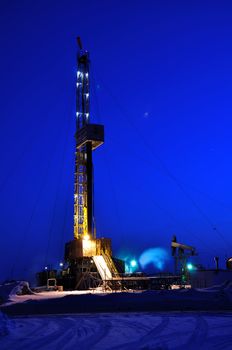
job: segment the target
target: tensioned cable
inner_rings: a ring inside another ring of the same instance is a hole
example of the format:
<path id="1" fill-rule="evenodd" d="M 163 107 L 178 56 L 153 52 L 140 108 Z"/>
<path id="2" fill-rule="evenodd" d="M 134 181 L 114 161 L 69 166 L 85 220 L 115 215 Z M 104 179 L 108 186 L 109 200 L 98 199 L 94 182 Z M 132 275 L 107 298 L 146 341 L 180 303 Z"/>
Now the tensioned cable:
<path id="1" fill-rule="evenodd" d="M 112 196 L 113 198 L 116 215 L 117 219 L 120 224 L 121 228 L 121 233 L 122 233 L 121 237 L 124 242 L 125 238 L 125 231 L 122 224 L 120 223 L 122 222 L 119 209 L 119 202 L 118 197 L 117 197 L 115 188 L 111 171 L 110 164 L 110 159 L 108 150 L 106 147 L 105 154 L 104 161 L 106 170 L 107 169 L 109 181 L 110 183 Z M 101 117 L 101 113 L 100 108 L 99 101 L 96 89 L 96 83 L 93 66 L 91 64 L 91 74 L 93 82 L 92 86 L 93 88 L 93 94 L 95 97 L 96 106 L 97 114 L 97 118 L 96 118 L 100 123 L 102 122 Z"/>
<path id="2" fill-rule="evenodd" d="M 169 217 L 177 223 L 179 224 L 179 221 L 171 214 L 165 209 L 160 206 L 157 202 L 155 202 L 153 198 L 151 198 L 156 206 L 158 208 L 162 211 L 167 213 Z M 202 239 L 198 237 L 195 233 L 191 232 L 188 228 L 186 229 L 187 228 L 184 229 L 188 232 L 206 246 L 210 247 L 206 244 L 206 243 L 202 241 Z M 143 157 L 141 157 L 141 155 L 137 153 L 136 152 L 136 156 L 137 156 L 144 161 L 150 166 L 151 166 L 151 163 L 147 161 L 148 160 Z M 110 162 L 107 162 L 107 166 L 109 167 Z M 111 178 L 111 182 L 113 183 L 112 179 L 112 175 Z M 94 86 L 95 88 L 95 83 Z M 97 101 L 98 103 L 98 98 Z M 211 247 L 210 249 L 212 249 Z M 149 148 L 150 150 L 150 147 Z M 182 225 L 183 227 L 183 224 Z"/>
<path id="3" fill-rule="evenodd" d="M 66 197 L 65 204 L 64 215 L 62 227 L 61 234 L 60 249 L 59 256 L 61 261 L 64 259 L 62 258 L 61 260 L 62 254 L 63 250 L 64 252 L 65 235 L 65 230 L 67 217 L 68 201 L 68 197 Z"/>
<path id="4" fill-rule="evenodd" d="M 152 150 L 152 148 L 144 137 L 128 116 L 126 111 L 112 93 L 105 85 L 103 82 L 103 86 L 117 106 L 120 111 L 125 118 L 128 123 L 136 132 L 139 137 L 140 140 L 142 140 L 145 146 L 150 152 L 159 162 L 167 176 L 174 182 L 175 182 L 178 187 L 181 191 L 189 200 L 192 204 L 194 206 L 204 219 L 211 227 L 214 232 L 223 240 L 227 247 L 228 245 L 232 248 L 231 244 L 217 228 L 213 222 L 211 220 L 208 215 L 204 213 L 204 212 L 198 204 L 186 190 L 178 179 L 169 169 L 159 155 Z"/>
<path id="5" fill-rule="evenodd" d="M 46 266 L 50 247 L 51 238 L 56 213 L 56 209 L 57 205 L 59 192 L 61 187 L 61 180 L 64 167 L 65 160 L 67 152 L 67 145 L 68 141 L 69 131 L 71 127 L 71 122 L 70 124 L 71 118 L 71 112 L 70 115 L 68 119 L 69 122 L 67 124 L 65 135 L 64 145 L 61 159 L 60 166 L 58 173 L 58 180 L 57 184 L 55 197 L 50 225 L 49 229 L 47 245 L 45 256 L 45 264 Z"/>
<path id="6" fill-rule="evenodd" d="M 19 246 L 17 250 L 18 254 L 16 254 L 11 270 L 11 277 L 13 280 L 15 269 L 15 267 L 19 260 L 21 254 L 23 254 L 23 246 L 27 239 L 27 238 L 31 224 L 39 202 L 42 191 L 43 191 L 44 185 L 46 183 L 49 172 L 49 169 L 51 165 L 55 152 L 54 152 L 48 161 L 45 171 L 44 176 L 38 191 L 37 194 L 34 204 L 33 203 L 31 214 L 28 221 L 26 225 L 26 227 L 20 241 Z M 56 146 L 55 144 L 54 150 L 56 150 Z"/>
<path id="7" fill-rule="evenodd" d="M 36 144 L 38 136 L 37 137 L 33 137 L 33 138 L 30 142 L 25 145 L 22 151 L 18 157 L 16 159 L 16 163 L 14 159 L 14 161 L 12 167 L 10 167 L 10 168 L 0 185 L 0 192 L 6 187 L 7 183 L 11 177 L 17 174 L 17 170 L 22 166 L 22 161 L 27 153 L 33 148 L 34 144 Z M 30 147 L 27 146 L 30 145 Z"/>
<path id="8" fill-rule="evenodd" d="M 161 206 L 160 205 L 157 201 L 155 201 L 153 197 L 150 197 L 155 206 L 161 211 L 167 214 L 169 217 L 171 219 L 179 225 L 181 225 L 185 230 L 187 232 L 192 236 L 194 237 L 206 247 L 212 251 L 213 250 L 216 255 L 217 253 L 217 252 L 214 248 L 210 247 L 207 243 L 203 241 L 201 237 L 199 237 L 196 233 L 191 231 L 188 227 L 181 222 L 172 214 L 166 209 L 165 209 Z M 139 189 L 138 186 L 137 188 Z M 141 184 L 140 185 L 141 187 Z"/>
<path id="9" fill-rule="evenodd" d="M 53 146 L 53 152 L 51 152 L 51 156 L 48 161 L 46 169 L 45 174 L 41 183 L 41 185 L 37 194 L 36 199 L 32 207 L 31 215 L 30 216 L 27 224 L 26 225 L 21 242 L 21 247 L 22 248 L 18 249 L 18 253 L 17 258 L 13 261 L 15 261 L 12 267 L 11 272 L 12 277 L 14 274 L 16 262 L 17 262 L 19 257 L 20 257 L 20 253 L 21 251 L 23 255 L 23 243 L 26 242 L 27 237 L 29 232 L 30 227 L 33 219 L 42 193 L 46 183 L 49 172 L 50 167 L 54 158 L 56 154 L 58 144 L 56 143 L 54 148 Z"/>
<path id="10" fill-rule="evenodd" d="M 193 190 L 197 192 L 202 196 L 213 202 L 217 202 L 218 204 L 219 205 L 231 211 L 232 207 L 232 204 L 227 204 L 211 195 L 201 190 L 194 185 L 190 184 L 191 183 L 186 183 L 182 181 L 181 181 L 183 185 L 193 189 Z"/>

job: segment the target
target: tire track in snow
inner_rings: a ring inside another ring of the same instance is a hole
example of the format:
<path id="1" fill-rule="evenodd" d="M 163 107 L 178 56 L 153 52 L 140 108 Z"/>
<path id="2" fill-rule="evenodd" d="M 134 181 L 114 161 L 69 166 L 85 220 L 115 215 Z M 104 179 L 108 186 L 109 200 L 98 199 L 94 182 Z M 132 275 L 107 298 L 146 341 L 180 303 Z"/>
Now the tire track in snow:
<path id="1" fill-rule="evenodd" d="M 177 347 L 176 350 L 180 350 L 184 347 L 188 348 L 188 350 L 205 349 L 204 345 L 207 338 L 208 332 L 208 324 L 204 317 L 203 316 L 199 314 L 195 315 L 194 314 L 190 316 L 194 319 L 195 319 L 195 327 L 193 330 L 193 332 L 187 340 L 187 342 L 180 347 Z"/>
<path id="2" fill-rule="evenodd" d="M 189 350 L 232 350 L 232 313 L 229 317 L 225 317 L 203 314 L 186 313 L 166 314 L 142 314 L 138 315 L 132 314 L 127 315 L 117 314 L 68 315 L 56 316 L 17 318 L 9 319 L 15 325 L 9 329 L 9 334 L 1 338 L 0 343 L 0 350 L 7 350 L 11 349 L 18 350 L 52 350 L 56 349 L 69 350 L 77 349 L 82 350 L 124 350 L 133 349 L 138 350 L 147 349 L 163 349 L 182 350 L 186 348 Z"/>
<path id="3" fill-rule="evenodd" d="M 27 333 L 26 338 L 31 339 L 29 338 L 40 336 L 44 333 L 46 334 L 49 328 L 48 326 L 51 321 L 46 320 L 45 322 L 41 322 L 41 320 L 39 319 L 31 318 L 33 319 L 29 318 L 25 320 L 23 320 L 24 322 L 18 324 L 17 329 L 21 328 L 21 330 L 22 332 L 24 327 L 28 327 L 29 332 Z M 26 339 L 22 338 L 20 340 L 22 341 Z M 29 326 L 28 324 L 29 322 Z M 32 327 L 32 331 L 31 329 Z M 20 322 L 20 319 L 19 320 Z"/>
<path id="4" fill-rule="evenodd" d="M 27 318 L 15 317 L 17 318 L 13 318 L 14 326 L 14 328 L 9 328 L 8 333 L 8 337 L 7 335 L 2 348 L 2 344 L 1 346 L 1 350 L 8 350 L 12 348 L 12 349 L 17 350 L 24 349 L 29 346 L 30 347 L 32 339 L 34 340 L 36 337 L 40 337 L 41 336 L 41 332 L 47 328 L 47 322 L 41 322 L 41 320 L 32 318 Z"/>
<path id="5" fill-rule="evenodd" d="M 48 344 L 51 350 L 60 338 L 66 337 L 68 339 L 67 333 L 71 333 L 73 328 L 73 320 L 65 318 L 60 318 L 57 323 L 57 318 L 53 317 L 49 318 L 42 318 L 32 319 L 30 318 L 22 320 L 19 325 L 18 330 L 20 326 L 21 328 L 22 335 L 13 334 L 11 348 L 16 350 L 24 350 L 31 347 L 32 342 L 33 344 L 33 350 L 40 350 L 44 348 L 48 348 Z M 29 333 L 25 332 L 23 333 L 24 327 L 25 329 L 29 328 L 30 332 Z M 33 327 L 33 330 L 30 329 Z"/>
<path id="6" fill-rule="evenodd" d="M 194 315 L 196 322 L 196 328 L 195 328 L 193 333 L 188 342 L 186 345 L 189 346 L 193 346 L 194 349 L 199 348 L 205 341 L 207 337 L 208 331 L 208 324 L 204 317 L 200 315 Z"/>
<path id="7" fill-rule="evenodd" d="M 96 348 L 96 350 L 109 349 L 121 349 L 121 348 L 124 344 L 120 343 L 120 345 L 114 346 L 113 344 L 119 340 L 124 338 L 127 339 L 134 336 L 135 334 L 138 338 L 138 335 L 142 336 L 143 334 L 148 332 L 151 328 L 146 323 L 148 322 L 142 323 L 144 322 L 144 316 L 143 319 L 142 317 L 143 322 L 139 321 L 138 321 L 133 317 L 132 321 L 130 316 L 126 315 L 119 316 L 117 315 L 112 321 L 111 328 L 109 331 L 111 338 L 112 339 L 110 347 L 108 345 L 106 339 L 103 339 L 103 343 L 102 341 Z M 135 315 L 138 319 L 141 315 Z"/>
<path id="8" fill-rule="evenodd" d="M 107 337 L 108 332 L 112 328 L 110 319 L 105 321 L 93 319 L 83 319 L 77 316 L 78 317 L 61 318 L 55 321 L 60 325 L 57 329 L 46 337 L 46 336 L 35 341 L 35 345 L 32 350 L 51 349 L 71 349 L 74 347 L 78 347 L 78 349 L 93 349 L 96 344 L 104 338 Z M 18 350 L 24 350 L 26 345 L 24 341 L 21 346 Z M 51 328 L 55 328 L 51 323 L 47 326 Z"/>
<path id="9" fill-rule="evenodd" d="M 60 317 L 58 322 L 59 328 L 54 332 L 46 338 L 41 340 L 33 350 L 40 350 L 47 347 L 49 343 L 48 349 L 71 349 L 73 344 L 77 343 L 77 341 L 81 334 L 88 334 L 92 332 L 88 330 L 83 332 L 85 322 L 82 318 L 78 317 Z"/>
<path id="10" fill-rule="evenodd" d="M 109 348 L 112 350 L 128 350 L 128 348 L 141 349 L 147 349 L 151 346 L 149 345 L 155 346 L 154 341 L 152 341 L 153 337 L 156 343 L 157 343 L 157 336 L 159 336 L 166 328 L 169 322 L 169 317 L 165 316 L 161 316 L 161 320 L 160 323 L 153 328 L 151 329 L 144 335 L 139 339 L 135 341 L 129 342 L 113 347 Z M 137 323 L 135 326 L 137 330 Z M 155 344 L 158 345 L 160 345 L 159 344 Z"/>
<path id="11" fill-rule="evenodd" d="M 157 336 L 159 337 L 162 332 L 166 329 L 169 323 L 170 319 L 168 316 L 163 316 L 163 317 L 160 324 L 154 328 L 144 336 L 141 338 L 138 344 L 140 349 L 147 348 L 145 347 L 150 348 L 150 344 L 152 347 L 158 345 L 158 348 L 156 349 L 165 349 L 166 347 L 165 345 L 164 347 L 162 343 L 161 345 L 159 340 L 157 345 Z M 154 337 L 154 341 L 153 339 Z"/>
<path id="12" fill-rule="evenodd" d="M 80 341 L 78 343 L 81 349 L 85 350 L 94 349 L 101 340 L 107 337 L 109 333 L 112 328 L 112 323 L 111 319 L 104 320 L 100 319 L 99 321 L 94 323 L 93 325 L 94 327 L 94 331 L 91 335 Z"/>
<path id="13" fill-rule="evenodd" d="M 220 335 L 218 336 L 214 336 L 209 338 L 209 340 L 208 344 L 211 344 L 209 348 L 213 350 L 231 350 L 232 348 L 232 335 Z"/>

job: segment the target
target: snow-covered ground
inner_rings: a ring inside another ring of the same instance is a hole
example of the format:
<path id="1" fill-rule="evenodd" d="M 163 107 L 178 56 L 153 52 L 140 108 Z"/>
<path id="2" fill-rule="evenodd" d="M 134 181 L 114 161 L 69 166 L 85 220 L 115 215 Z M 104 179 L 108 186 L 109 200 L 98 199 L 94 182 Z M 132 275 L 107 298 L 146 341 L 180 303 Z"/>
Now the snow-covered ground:
<path id="1" fill-rule="evenodd" d="M 107 349 L 111 350 L 116 349 L 120 350 L 171 349 L 216 349 L 232 349 L 232 315 L 229 313 L 220 314 L 192 313 L 172 313 L 120 313 L 96 314 L 64 315 L 19 317 L 8 318 L 4 316 L 2 321 L 4 325 L 0 332 L 0 350 L 22 350 L 79 349 L 103 350 Z"/>
<path id="2" fill-rule="evenodd" d="M 232 327 L 231 284 L 226 284 L 203 290 L 160 291 L 140 293 L 104 293 L 96 291 L 89 295 L 83 292 L 53 292 L 34 294 L 25 281 L 13 284 L 5 285 L 0 287 L 0 297 L 3 302 L 0 313 L 0 350 L 53 350 L 60 349 L 69 350 L 78 349 L 109 350 L 113 349 L 124 350 L 154 350 L 181 349 L 232 350 Z M 22 291 L 30 293 L 26 295 L 16 295 Z M 105 310 L 110 310 L 115 312 L 106 313 Z M 187 311 L 191 307 L 195 311 Z M 199 311 L 205 307 L 205 311 Z M 172 311 L 174 306 L 176 311 Z"/>

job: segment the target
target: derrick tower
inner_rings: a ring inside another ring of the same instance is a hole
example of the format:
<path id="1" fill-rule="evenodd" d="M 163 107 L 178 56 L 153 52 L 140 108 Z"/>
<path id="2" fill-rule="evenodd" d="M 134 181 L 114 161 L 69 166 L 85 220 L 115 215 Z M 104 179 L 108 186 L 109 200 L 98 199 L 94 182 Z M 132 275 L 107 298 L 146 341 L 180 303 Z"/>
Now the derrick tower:
<path id="1" fill-rule="evenodd" d="M 83 50 L 80 38 L 78 38 L 79 52 L 77 56 L 77 68 L 76 95 L 76 135 L 75 174 L 74 203 L 74 239 L 90 238 L 94 238 L 93 217 L 93 176 L 92 151 L 102 144 L 104 141 L 104 128 L 102 125 L 90 124 L 90 109 L 89 72 L 89 54 L 87 51 Z"/>
<path id="2" fill-rule="evenodd" d="M 68 268 L 64 273 L 70 288 L 79 289 L 84 289 L 96 286 L 107 280 L 113 280 L 114 276 L 118 273 L 115 263 L 120 265 L 118 259 L 112 258 L 111 241 L 109 238 L 97 238 L 93 214 L 94 201 L 93 182 L 93 171 L 92 152 L 104 142 L 104 126 L 90 123 L 90 86 L 89 73 L 90 63 L 88 51 L 83 50 L 82 44 L 80 38 L 78 38 L 77 70 L 76 87 L 76 130 L 75 137 L 76 141 L 75 158 L 75 173 L 74 196 L 74 239 L 66 243 L 65 248 L 65 260 L 68 264 Z"/>

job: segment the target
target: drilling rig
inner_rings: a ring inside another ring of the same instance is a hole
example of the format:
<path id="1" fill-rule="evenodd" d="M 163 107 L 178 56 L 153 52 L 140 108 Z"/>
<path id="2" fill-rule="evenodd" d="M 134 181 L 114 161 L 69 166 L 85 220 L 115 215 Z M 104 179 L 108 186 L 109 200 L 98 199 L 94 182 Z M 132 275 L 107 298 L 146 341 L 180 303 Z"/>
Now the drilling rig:
<path id="1" fill-rule="evenodd" d="M 111 240 L 108 238 L 96 238 L 96 228 L 94 222 L 93 166 L 92 157 L 92 152 L 104 143 L 104 126 L 90 123 L 90 88 L 89 73 L 90 63 L 88 51 L 84 50 L 80 39 L 78 36 L 77 41 L 78 46 L 77 63 L 76 94 L 76 130 L 75 137 L 76 141 L 75 158 L 75 174 L 74 197 L 74 239 L 66 243 L 65 248 L 65 260 L 68 265 L 68 268 L 64 276 L 65 284 L 72 289 L 87 289 L 98 285 L 105 281 L 110 281 L 117 275 L 118 271 L 123 272 L 123 263 L 112 257 Z"/>

